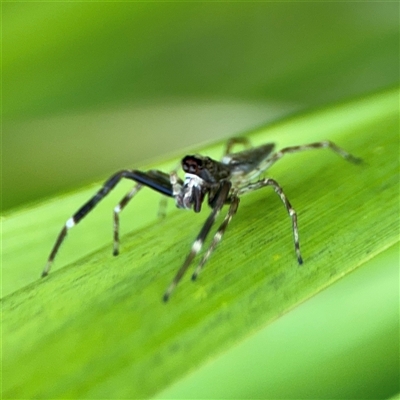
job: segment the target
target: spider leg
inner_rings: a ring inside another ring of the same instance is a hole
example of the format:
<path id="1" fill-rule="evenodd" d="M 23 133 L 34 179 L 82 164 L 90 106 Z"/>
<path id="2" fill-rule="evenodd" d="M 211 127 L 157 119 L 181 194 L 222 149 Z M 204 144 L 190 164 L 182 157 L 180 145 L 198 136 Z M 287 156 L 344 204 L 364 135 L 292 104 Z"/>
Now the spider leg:
<path id="1" fill-rule="evenodd" d="M 249 139 L 248 139 L 245 137 L 234 137 L 232 138 L 231 138 L 227 141 L 225 150 L 223 155 L 232 154 L 232 148 L 237 144 L 241 144 L 246 148 L 250 148 L 251 146 Z"/>
<path id="2" fill-rule="evenodd" d="M 197 267 L 192 276 L 192 280 L 196 280 L 198 275 L 201 271 L 203 269 L 204 265 L 218 244 L 221 240 L 224 233 L 233 216 L 237 211 L 240 199 L 236 196 L 233 196 L 231 202 L 230 207 L 222 223 L 215 234 L 212 242 Z"/>
<path id="3" fill-rule="evenodd" d="M 113 255 L 115 256 L 119 254 L 119 215 L 120 213 L 134 196 L 143 188 L 142 184 L 138 183 L 130 192 L 125 195 L 125 196 L 118 204 L 114 209 L 113 216 L 114 223 L 113 226 L 113 236 L 114 240 L 113 247 Z"/>
<path id="4" fill-rule="evenodd" d="M 253 191 L 262 188 L 266 186 L 272 186 L 274 190 L 279 196 L 287 211 L 292 221 L 292 226 L 294 241 L 294 245 L 297 258 L 299 264 L 302 265 L 303 261 L 300 250 L 299 238 L 297 220 L 297 215 L 295 211 L 292 207 L 288 199 L 280 186 L 275 180 L 268 178 L 248 185 L 238 190 L 238 195 Z"/>
<path id="5" fill-rule="evenodd" d="M 181 190 L 183 182 L 182 181 L 178 176 L 176 170 L 172 170 L 174 171 L 171 171 L 169 177 L 171 185 L 172 185 L 173 195 L 174 196 L 178 195 Z"/>
<path id="6" fill-rule="evenodd" d="M 115 256 L 119 254 L 119 216 L 120 212 L 124 209 L 133 197 L 143 188 L 143 184 L 138 183 L 134 187 L 118 204 L 114 209 L 113 218 L 114 216 L 114 222 L 113 226 L 114 230 L 114 234 L 113 255 Z M 168 175 L 156 170 L 152 170 L 147 172 L 148 178 L 156 180 L 165 180 L 169 179 Z M 164 217 L 166 213 L 167 201 L 167 197 L 161 197 L 158 215 L 160 217 Z"/>
<path id="7" fill-rule="evenodd" d="M 54 259 L 69 230 L 78 223 L 117 185 L 122 178 L 133 180 L 140 184 L 144 185 L 159 192 L 164 195 L 172 197 L 172 187 L 169 181 L 169 176 L 159 171 L 154 171 L 144 172 L 133 170 L 122 170 L 113 175 L 106 181 L 101 189 L 88 201 L 70 218 L 66 222 L 59 234 L 49 256 L 47 263 L 42 273 L 42 277 L 45 277 L 49 272 Z"/>
<path id="8" fill-rule="evenodd" d="M 330 141 L 322 141 L 304 145 L 287 147 L 275 153 L 262 165 L 261 170 L 264 171 L 271 167 L 271 166 L 285 155 L 285 154 L 301 152 L 303 151 L 316 149 L 329 148 L 337 154 L 346 160 L 355 164 L 359 164 L 363 160 L 355 156 L 354 156 L 332 142 Z"/>
<path id="9" fill-rule="evenodd" d="M 162 299 L 166 302 L 177 285 L 183 276 L 193 260 L 198 253 L 200 251 L 207 236 L 228 197 L 231 186 L 231 183 L 227 181 L 223 181 L 213 204 L 213 208 L 211 213 L 205 222 L 200 232 L 193 243 L 190 251 L 181 267 L 178 271 L 173 280 L 167 289 Z"/>
<path id="10" fill-rule="evenodd" d="M 177 171 L 179 167 L 179 165 L 178 165 L 170 172 L 169 177 L 169 179 L 172 186 L 174 197 L 178 193 L 182 186 L 183 182 L 179 177 L 177 173 Z M 158 212 L 157 216 L 160 218 L 164 218 L 166 215 L 168 203 L 168 199 L 164 197 L 163 196 L 160 200 Z"/>

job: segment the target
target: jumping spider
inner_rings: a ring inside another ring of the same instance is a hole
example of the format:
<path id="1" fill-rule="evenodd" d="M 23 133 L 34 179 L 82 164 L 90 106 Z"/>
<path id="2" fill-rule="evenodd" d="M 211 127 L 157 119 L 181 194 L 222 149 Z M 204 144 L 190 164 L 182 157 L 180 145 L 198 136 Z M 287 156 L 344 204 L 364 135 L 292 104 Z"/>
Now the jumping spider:
<path id="1" fill-rule="evenodd" d="M 224 155 L 221 161 L 216 161 L 208 157 L 197 155 L 189 155 L 184 157 L 181 162 L 182 168 L 185 173 L 184 181 L 178 176 L 175 170 L 169 174 L 156 170 L 144 172 L 137 170 L 122 170 L 116 173 L 107 180 L 99 191 L 70 218 L 66 222 L 59 235 L 49 256 L 48 261 L 42 273 L 42 277 L 48 275 L 54 259 L 69 230 L 88 214 L 117 184 L 123 177 L 132 180 L 137 183 L 114 209 L 114 242 L 113 255 L 119 255 L 119 214 L 139 190 L 146 186 L 166 196 L 173 197 L 178 208 L 191 209 L 195 212 L 199 212 L 207 195 L 207 202 L 212 211 L 203 226 L 192 245 L 191 250 L 163 296 L 163 300 L 167 301 L 176 286 L 201 248 L 220 211 L 224 205 L 229 205 L 228 211 L 213 238 L 211 243 L 192 276 L 194 281 L 222 237 L 233 216 L 237 211 L 241 195 L 270 185 L 279 196 L 289 215 L 291 217 L 295 251 L 299 265 L 303 263 L 300 249 L 296 213 L 279 184 L 271 178 L 256 179 L 276 162 L 286 154 L 315 149 L 328 148 L 350 162 L 357 163 L 362 161 L 329 141 L 324 141 L 298 146 L 287 147 L 277 152 L 273 152 L 275 145 L 271 143 L 251 148 L 247 139 L 243 138 L 234 138 L 228 141 Z M 241 144 L 249 148 L 239 152 L 232 152 L 232 147 L 236 144 Z"/>

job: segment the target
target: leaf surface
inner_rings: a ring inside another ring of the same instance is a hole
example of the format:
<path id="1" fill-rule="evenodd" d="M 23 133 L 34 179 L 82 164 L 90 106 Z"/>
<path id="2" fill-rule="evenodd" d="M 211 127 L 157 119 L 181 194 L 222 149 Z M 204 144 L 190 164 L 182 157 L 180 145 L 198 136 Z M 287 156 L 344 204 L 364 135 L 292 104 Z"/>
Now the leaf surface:
<path id="1" fill-rule="evenodd" d="M 3 397 L 9 398 L 141 398 L 154 395 L 170 384 L 350 272 L 398 241 L 398 90 L 392 90 L 277 123 L 260 129 L 248 135 L 255 145 L 271 141 L 278 142 L 279 147 L 329 139 L 366 161 L 363 165 L 351 165 L 327 150 L 287 156 L 267 173 L 279 182 L 299 215 L 299 226 L 304 265 L 298 268 L 293 248 L 290 221 L 276 194 L 267 189 L 244 196 L 238 211 L 221 243 L 194 284 L 186 275 L 167 305 L 161 302 L 161 296 L 183 260 L 209 211 L 205 210 L 199 215 L 173 209 L 162 222 L 154 218 L 158 204 L 157 196 L 146 191 L 131 205 L 132 219 L 128 211 L 121 216 L 125 227 L 131 223 L 135 227 L 123 237 L 120 257 L 111 257 L 111 244 L 104 245 L 111 236 L 111 210 L 129 186 L 107 199 L 87 220 L 72 230 L 57 259 L 58 267 L 44 281 L 38 278 L 55 236 L 67 218 L 96 190 L 95 186 L 6 216 L 3 220 L 3 283 L 6 296 L 3 300 Z M 221 154 L 223 145 L 219 144 L 200 151 L 215 158 Z M 175 165 L 176 159 L 156 167 L 167 171 Z"/>

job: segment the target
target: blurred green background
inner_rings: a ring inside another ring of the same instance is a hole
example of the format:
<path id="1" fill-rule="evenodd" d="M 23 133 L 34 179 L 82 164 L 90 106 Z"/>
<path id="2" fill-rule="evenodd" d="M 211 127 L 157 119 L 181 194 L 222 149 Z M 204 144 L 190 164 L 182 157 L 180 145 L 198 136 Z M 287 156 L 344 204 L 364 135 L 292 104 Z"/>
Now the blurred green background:
<path id="1" fill-rule="evenodd" d="M 98 2 L 3 2 L 2 7 L 3 18 L 2 83 L 3 106 L 2 158 L 3 170 L 2 205 L 5 210 L 106 177 L 114 170 L 124 167 L 141 167 L 151 159 L 181 154 L 183 150 L 242 132 L 291 113 L 375 91 L 398 83 L 399 6 L 397 2 L 356 3 L 306 2 L 255 3 L 203 2 L 196 3 Z"/>

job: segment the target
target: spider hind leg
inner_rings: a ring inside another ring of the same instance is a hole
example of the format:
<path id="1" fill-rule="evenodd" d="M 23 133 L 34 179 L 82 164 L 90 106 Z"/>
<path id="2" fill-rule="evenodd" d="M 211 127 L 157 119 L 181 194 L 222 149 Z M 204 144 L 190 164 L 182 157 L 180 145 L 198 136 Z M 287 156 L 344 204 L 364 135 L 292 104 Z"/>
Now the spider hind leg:
<path id="1" fill-rule="evenodd" d="M 293 208 L 290 202 L 284 193 L 281 187 L 274 179 L 267 178 L 260 181 L 253 183 L 247 185 L 239 190 L 238 194 L 243 194 L 251 192 L 262 188 L 267 186 L 271 186 L 280 198 L 288 213 L 291 219 L 292 223 L 293 238 L 296 256 L 298 261 L 299 265 L 303 265 L 303 259 L 301 255 L 299 239 L 297 219 L 297 213 Z"/>

